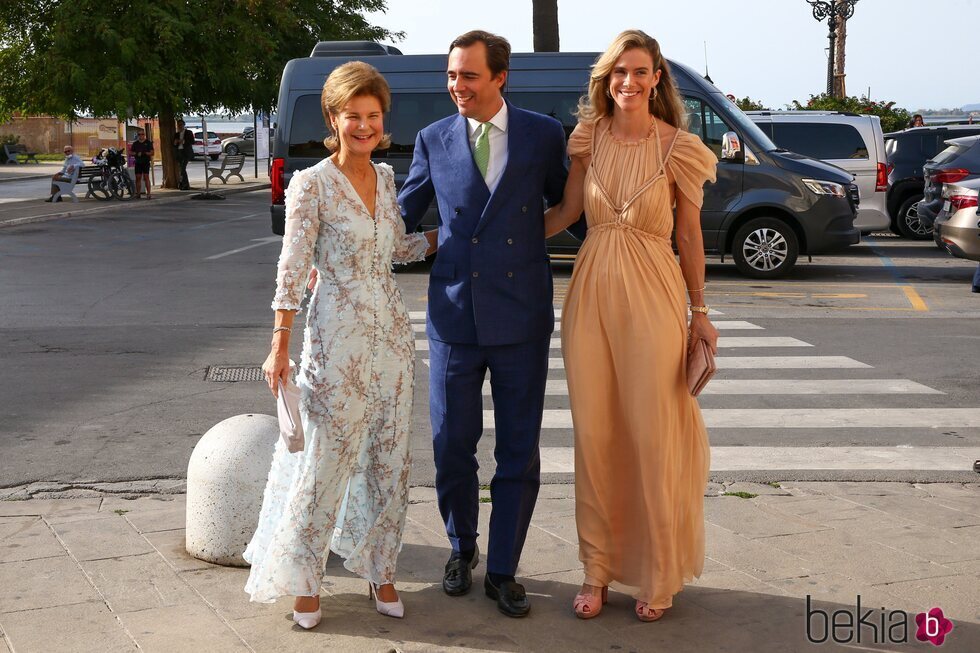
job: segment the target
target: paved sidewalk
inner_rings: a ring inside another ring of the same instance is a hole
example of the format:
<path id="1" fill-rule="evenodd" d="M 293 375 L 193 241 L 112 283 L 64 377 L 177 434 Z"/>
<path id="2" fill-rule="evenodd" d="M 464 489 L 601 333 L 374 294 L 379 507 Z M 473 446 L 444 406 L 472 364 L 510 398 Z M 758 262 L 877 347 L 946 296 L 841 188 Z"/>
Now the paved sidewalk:
<path id="1" fill-rule="evenodd" d="M 62 161 L 44 161 L 38 164 L 31 163 L 19 164 L 0 164 L 0 183 L 10 181 L 18 181 L 32 179 L 48 178 L 61 171 L 63 165 Z"/>
<path id="2" fill-rule="evenodd" d="M 184 550 L 184 495 L 157 495 L 128 501 L 117 496 L 0 501 L 0 651 L 931 651 L 931 644 L 915 641 L 915 614 L 940 606 L 955 627 L 939 651 L 980 651 L 980 484 L 786 483 L 781 487 L 740 483 L 726 488 L 712 484 L 706 500 L 707 558 L 704 574 L 679 595 L 664 620 L 651 624 L 638 623 L 632 613 L 632 599 L 615 591 L 600 617 L 586 622 L 574 618 L 569 606 L 580 582 L 571 485 L 543 486 L 519 573 L 533 601 L 531 616 L 518 621 L 499 614 L 480 589 L 485 565 L 476 568 L 473 591 L 467 597 L 445 597 L 439 584 L 447 549 L 432 488 L 414 488 L 400 564 L 399 587 L 408 612 L 404 621 L 379 616 L 368 601 L 364 581 L 354 578 L 332 557 L 322 597 L 324 620 L 314 631 L 302 631 L 291 623 L 289 598 L 272 605 L 250 604 L 242 590 L 248 570 L 219 567 L 190 558 Z M 883 620 L 895 639 L 905 632 L 896 626 L 906 622 L 909 643 L 875 645 L 872 625 L 861 626 L 861 645 L 807 642 L 807 622 L 813 639 L 827 635 L 827 615 L 838 612 L 839 640 L 856 637 L 855 623 L 875 624 L 879 643 L 884 640 Z M 34 488 L 34 496 L 58 497 L 65 492 L 55 484 Z M 717 495 L 718 491 L 745 492 L 744 497 Z M 483 505 L 484 533 L 490 505 Z M 862 612 L 855 616 L 858 594 Z"/>

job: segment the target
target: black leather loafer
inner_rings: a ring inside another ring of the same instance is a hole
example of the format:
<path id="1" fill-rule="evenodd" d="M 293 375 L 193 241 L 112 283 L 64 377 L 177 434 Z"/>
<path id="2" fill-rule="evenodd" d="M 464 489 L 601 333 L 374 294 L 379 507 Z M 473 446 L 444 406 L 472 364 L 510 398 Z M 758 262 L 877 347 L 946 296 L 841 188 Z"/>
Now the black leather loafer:
<path id="1" fill-rule="evenodd" d="M 530 610 L 530 605 L 523 585 L 512 581 L 503 581 L 498 588 L 486 575 L 484 585 L 486 596 L 496 601 L 498 610 L 507 616 L 517 618 L 526 616 Z"/>
<path id="2" fill-rule="evenodd" d="M 454 552 L 446 565 L 442 585 L 446 594 L 452 596 L 460 596 L 469 592 L 472 584 L 472 569 L 476 567 L 479 561 L 479 551 L 477 547 L 474 552 L 471 560 L 467 561 Z"/>

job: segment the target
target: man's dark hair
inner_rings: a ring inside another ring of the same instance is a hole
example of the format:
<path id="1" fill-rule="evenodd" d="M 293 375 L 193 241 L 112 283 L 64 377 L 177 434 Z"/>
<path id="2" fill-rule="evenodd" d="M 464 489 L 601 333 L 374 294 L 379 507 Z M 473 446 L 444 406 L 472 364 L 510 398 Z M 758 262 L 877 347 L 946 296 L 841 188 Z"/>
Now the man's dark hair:
<path id="1" fill-rule="evenodd" d="M 180 119 L 175 123 L 179 126 L 184 126 L 186 123 L 181 119 Z"/>
<path id="2" fill-rule="evenodd" d="M 478 42 L 482 42 L 486 46 L 487 56 L 487 63 L 494 77 L 509 69 L 509 59 L 511 52 L 511 46 L 505 38 L 482 30 L 472 30 L 456 38 L 450 45 L 449 52 L 458 47 L 468 47 Z"/>

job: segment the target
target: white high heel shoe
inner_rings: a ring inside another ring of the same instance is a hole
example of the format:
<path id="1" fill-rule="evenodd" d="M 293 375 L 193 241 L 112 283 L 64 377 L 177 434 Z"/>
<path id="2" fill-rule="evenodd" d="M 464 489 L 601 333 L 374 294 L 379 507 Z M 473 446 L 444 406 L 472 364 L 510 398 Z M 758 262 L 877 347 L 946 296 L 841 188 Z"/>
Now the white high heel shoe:
<path id="1" fill-rule="evenodd" d="M 322 611 L 318 609 L 314 612 L 299 612 L 295 610 L 293 612 L 293 621 L 302 628 L 308 630 L 315 628 L 320 622 L 322 618 Z"/>
<path id="2" fill-rule="evenodd" d="M 374 598 L 377 612 L 383 615 L 401 619 L 404 617 L 404 606 L 400 597 L 394 602 L 384 602 L 378 597 L 377 588 L 373 583 L 369 582 L 369 599 Z"/>

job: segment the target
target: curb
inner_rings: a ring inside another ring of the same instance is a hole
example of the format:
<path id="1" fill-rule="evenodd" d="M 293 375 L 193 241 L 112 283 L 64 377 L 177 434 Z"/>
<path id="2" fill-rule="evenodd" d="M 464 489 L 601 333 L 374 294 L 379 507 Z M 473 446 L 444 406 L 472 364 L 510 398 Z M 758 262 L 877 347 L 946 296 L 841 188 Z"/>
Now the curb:
<path id="1" fill-rule="evenodd" d="M 0 184 L 10 182 L 33 180 L 46 178 L 50 179 L 51 175 L 45 174 L 34 174 L 30 175 L 16 176 L 10 177 L 6 177 L 0 178 Z"/>
<path id="2" fill-rule="evenodd" d="M 64 212 L 4 220 L 0 219 L 0 228 L 17 226 L 59 219 L 78 217 L 83 217 L 88 214 L 116 211 L 132 206 L 132 202 L 118 202 L 114 204 Z M 272 186 L 267 182 L 244 188 L 222 188 L 218 191 L 211 191 L 230 195 L 268 189 Z M 164 196 L 154 201 L 154 205 L 168 204 L 186 200 L 191 200 L 192 196 L 204 190 L 196 190 L 192 193 L 168 196 Z"/>

